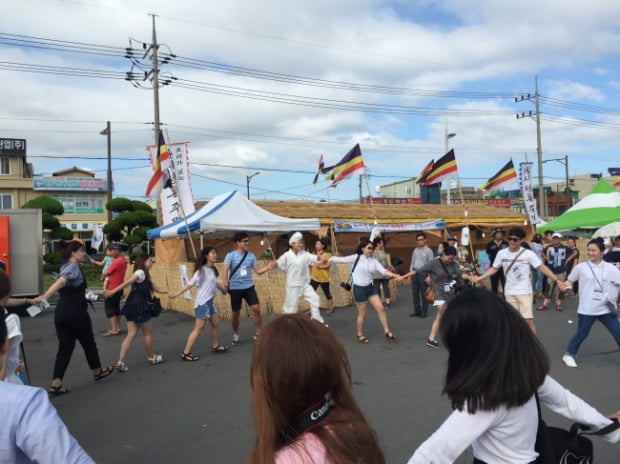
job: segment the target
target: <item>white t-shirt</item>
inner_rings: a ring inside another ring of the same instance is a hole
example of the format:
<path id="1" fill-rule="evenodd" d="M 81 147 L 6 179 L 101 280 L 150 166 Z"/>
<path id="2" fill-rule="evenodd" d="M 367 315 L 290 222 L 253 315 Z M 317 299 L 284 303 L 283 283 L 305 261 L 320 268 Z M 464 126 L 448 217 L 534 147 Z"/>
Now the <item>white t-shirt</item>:
<path id="1" fill-rule="evenodd" d="M 540 267 L 543 263 L 533 251 L 521 248 L 515 252 L 511 252 L 508 248 L 504 248 L 497 253 L 493 266 L 495 269 L 503 268 L 506 280 L 506 284 L 504 290 L 504 294 L 512 296 L 517 295 L 525 295 L 533 292 L 530 274 L 530 267 L 536 268 Z M 518 254 L 519 256 L 508 272 L 506 271 Z"/>
<path id="2" fill-rule="evenodd" d="M 146 276 L 144 270 L 140 269 L 134 272 L 134 276 L 135 274 L 137 277 L 137 283 L 141 283 L 145 280 Z"/>
<path id="3" fill-rule="evenodd" d="M 217 285 L 217 277 L 213 269 L 203 265 L 199 270 L 196 271 L 191 279 L 188 283 L 198 288 L 197 289 L 196 298 L 194 304 L 195 307 L 206 304 L 209 301 L 214 298 L 218 288 Z"/>
<path id="4" fill-rule="evenodd" d="M 580 295 L 577 313 L 592 316 L 607 314 L 611 311 L 606 302 L 606 293 L 612 282 L 620 285 L 620 270 L 614 265 L 608 262 L 604 261 L 597 265 L 590 261 L 586 261 L 575 266 L 568 276 L 568 280 L 572 282 L 579 281 L 579 293 Z"/>
<path id="5" fill-rule="evenodd" d="M 19 385 L 23 385 L 23 383 L 17 375 L 16 370 L 19 363 L 19 357 L 20 343 L 22 342 L 23 336 L 21 330 L 19 317 L 15 314 L 7 314 L 5 321 L 7 328 L 7 336 L 10 342 L 10 350 L 8 354 L 6 370 L 6 376 L 4 381 Z"/>
<path id="6" fill-rule="evenodd" d="M 533 462 L 537 456 L 534 447 L 536 439 L 538 417 L 535 397 L 532 398 L 522 406 L 508 409 L 503 406 L 493 411 L 479 411 L 470 415 L 464 407 L 463 411 L 454 410 L 435 433 L 420 445 L 407 464 L 452 464 L 468 446 L 472 446 L 475 457 L 487 463 L 502 464 L 527 464 Z M 607 418 L 585 402 L 563 387 L 548 375 L 538 390 L 540 401 L 551 410 L 573 421 L 589 425 L 596 431 L 610 424 L 611 420 Z M 620 428 L 601 437 L 605 440 L 614 443 L 620 440 Z"/>

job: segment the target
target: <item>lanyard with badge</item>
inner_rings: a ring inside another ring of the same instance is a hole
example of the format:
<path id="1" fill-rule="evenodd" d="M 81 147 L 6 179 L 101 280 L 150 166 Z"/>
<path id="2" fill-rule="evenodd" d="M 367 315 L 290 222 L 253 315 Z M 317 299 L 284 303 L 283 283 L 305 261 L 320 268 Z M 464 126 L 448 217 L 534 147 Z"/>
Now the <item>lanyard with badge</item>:
<path id="1" fill-rule="evenodd" d="M 599 301 L 603 300 L 603 276 L 604 268 L 605 267 L 601 266 L 601 279 L 599 280 L 589 262 L 587 264 L 591 271 L 597 284 L 598 284 L 598 288 L 595 287 L 593 291 L 593 297 L 592 295 L 593 300 Z"/>

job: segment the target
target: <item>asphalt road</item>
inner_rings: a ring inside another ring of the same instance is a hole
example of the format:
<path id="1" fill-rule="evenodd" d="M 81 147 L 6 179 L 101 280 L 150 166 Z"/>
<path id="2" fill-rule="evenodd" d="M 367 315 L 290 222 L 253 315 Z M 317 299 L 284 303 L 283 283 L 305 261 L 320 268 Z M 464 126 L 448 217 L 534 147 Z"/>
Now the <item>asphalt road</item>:
<path id="1" fill-rule="evenodd" d="M 248 379 L 252 329 L 251 320 L 242 319 L 242 343 L 224 354 L 212 354 L 206 330 L 193 351 L 202 357 L 199 362 L 184 362 L 179 357 L 194 321 L 187 315 L 166 311 L 154 323 L 155 350 L 164 354 L 165 362 L 154 366 L 147 365 L 141 338 L 136 339 L 127 359 L 128 373 L 117 373 L 95 384 L 81 350 L 77 346 L 64 383 L 72 392 L 52 400 L 69 429 L 96 462 L 121 464 L 178 462 L 220 464 L 245 462 L 255 438 L 250 406 L 251 393 Z M 388 463 L 405 463 L 419 444 L 433 432 L 450 412 L 449 401 L 440 394 L 447 352 L 424 345 L 433 318 L 410 318 L 411 294 L 409 286 L 399 286 L 400 297 L 388 314 L 391 327 L 399 336 L 398 342 L 386 342 L 374 313 L 369 312 L 364 333 L 372 342 L 364 346 L 355 342 L 355 310 L 351 307 L 337 310 L 327 321 L 346 349 L 352 365 L 354 392 L 369 421 L 378 433 Z M 535 313 L 540 336 L 552 359 L 552 376 L 606 414 L 620 409 L 620 351 L 602 325 L 596 324 L 580 352 L 577 369 L 566 368 L 560 359 L 575 327 L 577 299 L 568 298 L 564 312 L 551 311 Z M 24 343 L 32 384 L 46 388 L 50 383 L 56 344 L 52 311 L 48 310 L 34 318 L 22 318 Z M 122 337 L 104 337 L 99 334 L 108 327 L 100 302 L 92 316 L 102 362 L 112 365 L 117 359 Z M 594 437 L 596 463 L 618 463 L 619 447 Z M 568 421 L 543 408 L 544 417 L 549 425 L 568 426 Z M 222 343 L 230 344 L 231 330 L 229 321 L 223 321 L 220 331 Z M 467 451 L 457 462 L 472 462 L 472 451 Z"/>

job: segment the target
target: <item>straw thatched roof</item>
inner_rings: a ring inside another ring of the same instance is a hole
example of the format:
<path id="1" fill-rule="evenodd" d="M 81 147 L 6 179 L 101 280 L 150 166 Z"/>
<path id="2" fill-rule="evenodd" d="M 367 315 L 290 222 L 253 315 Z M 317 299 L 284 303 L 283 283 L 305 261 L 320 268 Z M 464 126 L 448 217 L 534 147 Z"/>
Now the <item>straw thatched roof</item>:
<path id="1" fill-rule="evenodd" d="M 353 220 L 375 220 L 375 215 L 378 222 L 392 222 L 396 220 L 402 222 L 410 222 L 443 219 L 447 224 L 454 225 L 466 222 L 470 223 L 501 224 L 513 223 L 518 224 L 523 224 L 526 217 L 523 213 L 516 213 L 507 208 L 501 208 L 484 205 L 469 205 L 466 210 L 462 205 L 418 205 L 410 204 L 388 205 L 376 205 L 353 203 L 323 203 L 296 201 L 255 201 L 257 205 L 272 213 L 286 217 L 299 218 L 318 217 L 321 223 L 331 223 L 334 219 Z"/>

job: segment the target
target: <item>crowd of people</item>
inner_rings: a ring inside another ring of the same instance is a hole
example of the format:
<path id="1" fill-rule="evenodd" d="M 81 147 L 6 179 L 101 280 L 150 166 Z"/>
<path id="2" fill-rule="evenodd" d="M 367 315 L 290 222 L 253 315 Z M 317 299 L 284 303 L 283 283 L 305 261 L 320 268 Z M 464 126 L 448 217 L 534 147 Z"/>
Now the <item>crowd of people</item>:
<path id="1" fill-rule="evenodd" d="M 369 303 L 374 309 L 386 340 L 393 343 L 397 338 L 387 319 L 391 303 L 388 279 L 400 282 L 411 279 L 413 298 L 411 316 L 427 317 L 429 305 L 437 311 L 425 344 L 434 349 L 444 345 L 449 356 L 443 392 L 451 400 L 453 411 L 444 424 L 415 451 L 409 463 L 451 463 L 470 445 L 477 463 L 528 463 L 536 461 L 537 400 L 569 419 L 600 429 L 620 419 L 620 412 L 604 416 L 549 377 L 550 359 L 537 338 L 533 307 L 536 297 L 545 296 L 538 310 L 546 310 L 552 300 L 560 312 L 567 289 L 579 296 L 577 331 L 569 342 L 562 360 L 566 366 L 577 367 L 575 356 L 596 320 L 605 326 L 620 347 L 620 324 L 616 311 L 620 273 L 611 253 L 620 253 L 620 236 L 612 248 L 596 238 L 587 243 L 587 261 L 579 262 L 579 252 L 574 241 L 563 246 L 559 232 L 536 237 L 527 245 L 525 230 L 514 227 L 507 232 L 497 229 L 486 249 L 491 260 L 489 268 L 479 275 L 468 268 L 453 236 L 440 246 L 436 255 L 428 245 L 426 233 L 418 233 L 409 271 L 401 276 L 392 265 L 383 238 L 361 238 L 353 255 L 330 256 L 326 239 L 316 240 L 313 253 L 305 250 L 303 234 L 291 233 L 287 252 L 262 267 L 248 247 L 249 237 L 244 231 L 234 234 L 235 249 L 227 254 L 218 272 L 216 251 L 212 246 L 202 249 L 195 260 L 193 277 L 177 292 L 156 285 L 149 273 L 154 261 L 147 255 L 136 256 L 131 274 L 125 279 L 127 262 L 117 244 L 108 245 L 102 271 L 104 306 L 111 327 L 104 336 L 119 335 L 123 315 L 128 329 L 115 364 L 101 364 L 85 296 L 88 284 L 79 266 L 85 256 L 84 244 L 79 239 L 62 243 L 62 264 L 56 280 L 42 295 L 21 301 L 11 298 L 9 277 L 0 270 L 0 305 L 38 304 L 58 293 L 54 317 L 58 346 L 48 397 L 70 392 L 62 382 L 77 341 L 81 345 L 95 382 L 106 378 L 114 371 L 127 372 L 125 358 L 137 334 L 141 332 L 149 366 L 165 361 L 153 348 L 152 303 L 156 292 L 175 298 L 196 286 L 194 302 L 195 324 L 179 357 L 184 361 L 199 361 L 193 349 L 208 320 L 211 330 L 211 352 L 221 354 L 230 349 L 219 340 L 220 319 L 213 301 L 217 291 L 229 295 L 232 312 L 232 345 L 240 344 L 240 312 L 243 300 L 251 310 L 254 330 L 250 377 L 257 437 L 248 462 L 255 464 L 280 463 L 381 463 L 386 462 L 376 434 L 357 404 L 351 389 L 351 369 L 344 348 L 320 315 L 318 288 L 324 293 L 329 313 L 334 311 L 329 270 L 336 262 L 349 264 L 352 295 L 357 311 L 355 340 L 363 345 L 371 342 L 363 333 Z M 11 456 L 25 456 L 36 462 L 93 462 L 70 435 L 40 389 L 24 386 L 18 348 L 22 338 L 19 318 L 3 312 L 0 327 L 0 375 L 1 401 L 19 394 L 31 400 L 13 402 L 9 422 L 24 413 L 51 426 L 53 437 L 63 441 L 50 455 L 59 459 L 35 461 L 40 450 L 31 449 L 29 431 L 17 426 L 0 435 L 11 442 Z M 286 291 L 281 313 L 263 328 L 259 300 L 252 275 L 276 270 L 286 273 Z M 309 301 L 310 317 L 298 314 L 299 299 Z M 478 282 L 491 276 L 491 291 L 475 287 Z M 612 442 L 620 440 L 618 428 L 603 437 Z M 23 394 L 2 385 L 13 384 L 25 389 Z M 125 288 L 131 288 L 124 301 L 120 298 Z M 429 302 L 427 289 L 435 291 Z"/>

